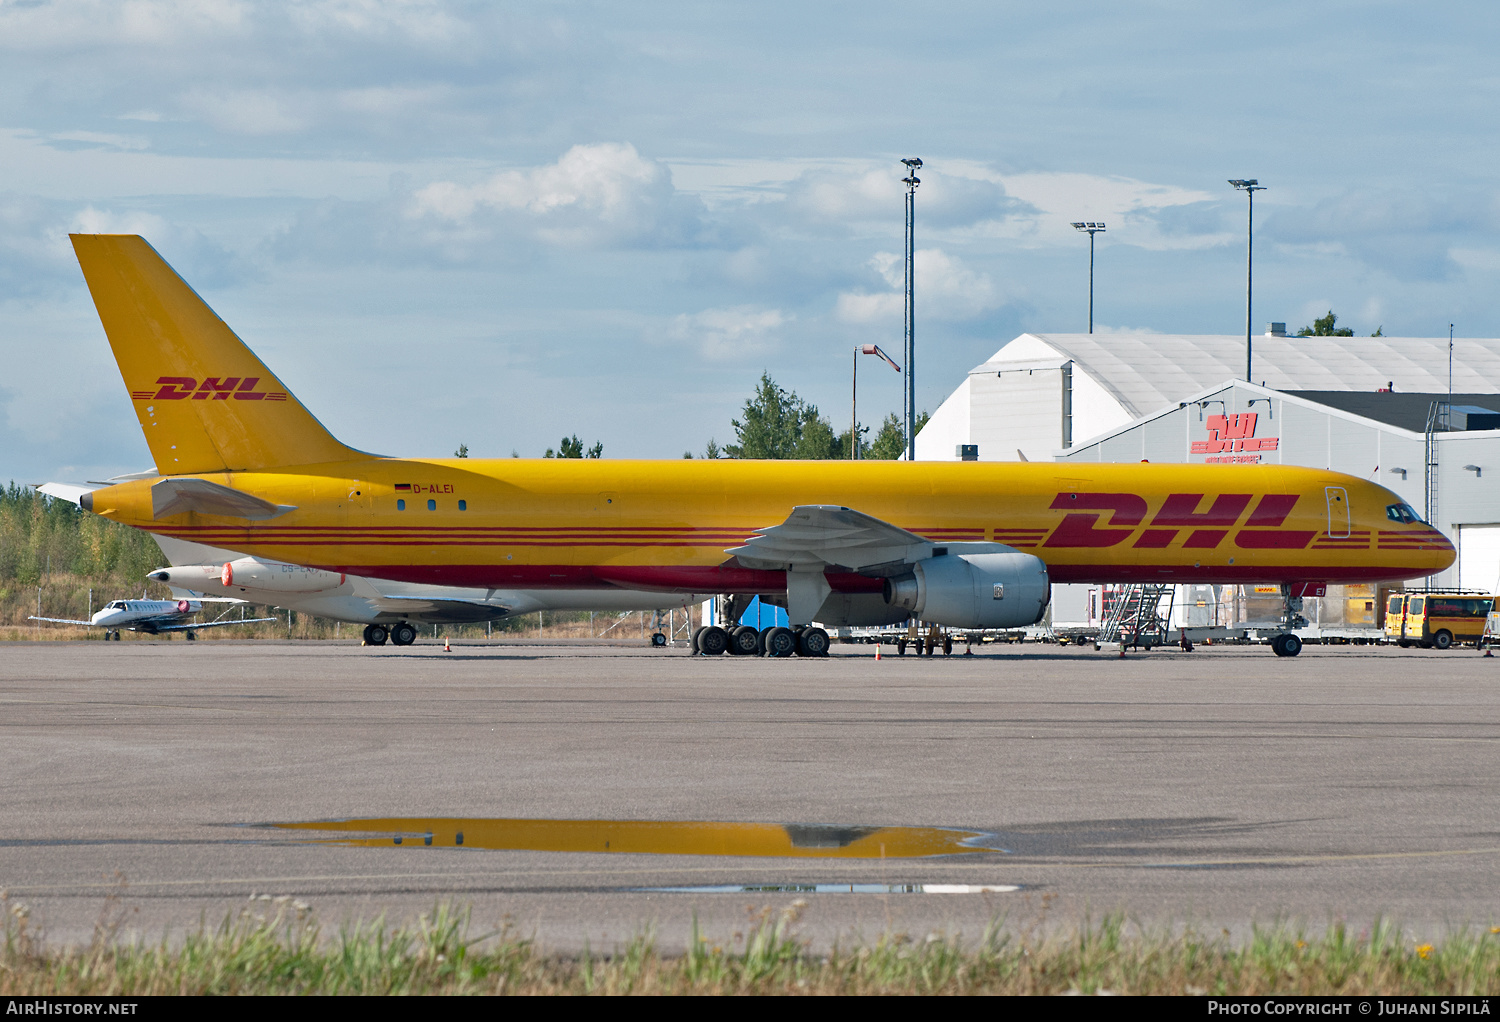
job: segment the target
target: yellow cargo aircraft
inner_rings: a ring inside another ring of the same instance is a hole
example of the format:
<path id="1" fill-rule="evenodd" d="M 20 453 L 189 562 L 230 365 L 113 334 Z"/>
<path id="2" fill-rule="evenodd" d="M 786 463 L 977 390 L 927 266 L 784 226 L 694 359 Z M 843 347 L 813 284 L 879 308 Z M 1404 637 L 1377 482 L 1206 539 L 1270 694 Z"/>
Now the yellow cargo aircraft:
<path id="1" fill-rule="evenodd" d="M 1431 575 L 1454 561 L 1453 546 L 1386 488 L 1345 474 L 1295 467 L 1154 464 L 409 459 L 365 454 L 337 441 L 142 237 L 126 235 L 73 235 L 76 252 L 159 473 L 93 491 L 82 498 L 89 511 L 154 533 L 320 569 L 403 581 L 481 588 L 620 588 L 764 595 L 786 603 L 792 624 L 889 624 L 911 618 L 961 628 L 1012 627 L 1038 622 L 1049 602 L 1050 582 L 1272 583 L 1282 585 L 1289 605 L 1308 584 L 1373 582 Z M 765 638 L 774 655 L 826 653 L 827 633 L 812 626 Z M 722 652 L 732 637 L 715 628 L 701 637 L 704 652 Z"/>

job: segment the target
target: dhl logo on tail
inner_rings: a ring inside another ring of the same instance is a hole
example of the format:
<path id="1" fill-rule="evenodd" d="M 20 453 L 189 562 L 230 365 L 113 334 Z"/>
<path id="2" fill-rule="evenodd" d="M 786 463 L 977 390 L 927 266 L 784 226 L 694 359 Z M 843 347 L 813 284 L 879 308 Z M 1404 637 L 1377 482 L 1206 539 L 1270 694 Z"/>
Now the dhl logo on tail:
<path id="1" fill-rule="evenodd" d="M 236 401 L 286 401 L 286 391 L 260 391 L 256 389 L 260 381 L 259 377 L 206 377 L 201 384 L 193 377 L 161 376 L 157 380 L 158 389 L 132 390 L 133 400 L 205 400 L 209 399 L 226 400 L 232 396 Z"/>

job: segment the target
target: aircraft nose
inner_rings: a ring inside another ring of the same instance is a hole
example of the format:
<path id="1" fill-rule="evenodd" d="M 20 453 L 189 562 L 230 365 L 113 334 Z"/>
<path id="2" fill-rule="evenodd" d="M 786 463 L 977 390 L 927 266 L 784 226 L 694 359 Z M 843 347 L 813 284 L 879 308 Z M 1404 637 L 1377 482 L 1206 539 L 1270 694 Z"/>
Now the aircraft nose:
<path id="1" fill-rule="evenodd" d="M 1444 571 L 1454 564 L 1457 558 L 1457 552 L 1456 548 L 1450 539 L 1438 529 L 1432 528 L 1423 545 L 1429 557 L 1429 573 L 1434 574 Z"/>

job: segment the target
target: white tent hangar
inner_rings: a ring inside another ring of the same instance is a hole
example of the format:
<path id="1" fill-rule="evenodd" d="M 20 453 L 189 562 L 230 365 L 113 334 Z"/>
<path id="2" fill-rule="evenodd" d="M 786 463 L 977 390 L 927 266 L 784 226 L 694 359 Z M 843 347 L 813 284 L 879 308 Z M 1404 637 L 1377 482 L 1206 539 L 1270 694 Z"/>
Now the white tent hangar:
<path id="1" fill-rule="evenodd" d="M 1460 550 L 1457 564 L 1433 583 L 1492 591 L 1500 578 L 1500 339 L 1454 339 L 1450 406 L 1448 338 L 1256 336 L 1254 340 L 1253 383 L 1245 383 L 1245 337 L 1112 332 L 1094 334 L 1022 334 L 969 374 L 917 438 L 917 457 L 926 460 L 1071 460 L 1179 462 L 1254 462 L 1327 468 L 1378 481 L 1396 492 L 1451 537 Z M 1056 620 L 1082 618 L 1086 612 L 1076 587 L 1059 587 L 1054 602 Z"/>

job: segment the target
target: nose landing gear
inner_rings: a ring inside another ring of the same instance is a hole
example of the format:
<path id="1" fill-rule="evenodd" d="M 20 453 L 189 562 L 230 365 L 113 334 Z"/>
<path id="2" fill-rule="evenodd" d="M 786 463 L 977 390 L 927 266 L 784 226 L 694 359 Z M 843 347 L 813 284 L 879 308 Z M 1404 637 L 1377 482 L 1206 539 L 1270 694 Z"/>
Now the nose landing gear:
<path id="1" fill-rule="evenodd" d="M 1288 633 L 1275 636 L 1270 640 L 1273 652 L 1278 656 L 1287 657 L 1295 657 L 1301 652 L 1303 644 L 1301 639 L 1295 633 Z"/>

